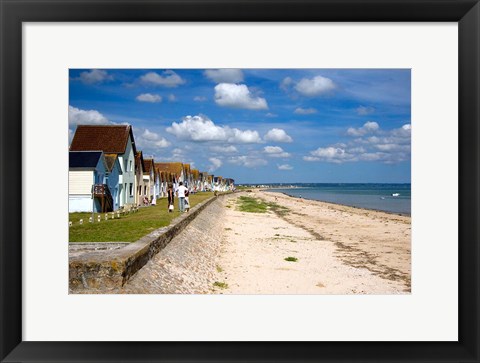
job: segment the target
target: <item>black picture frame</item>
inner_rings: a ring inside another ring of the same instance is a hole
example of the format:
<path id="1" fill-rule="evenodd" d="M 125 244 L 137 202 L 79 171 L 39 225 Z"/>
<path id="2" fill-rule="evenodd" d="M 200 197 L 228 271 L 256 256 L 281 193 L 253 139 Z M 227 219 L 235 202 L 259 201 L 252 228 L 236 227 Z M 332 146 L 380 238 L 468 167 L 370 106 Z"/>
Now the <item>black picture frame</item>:
<path id="1" fill-rule="evenodd" d="M 145 0 L 101 1 L 81 0 L 0 0 L 1 23 L 0 126 L 1 147 L 0 158 L 1 213 L 0 226 L 0 309 L 0 358 L 2 362 L 98 362 L 102 361 L 123 362 L 254 362 L 349 361 L 479 362 L 479 297 L 480 293 L 479 272 L 479 169 L 480 41 L 480 4 L 473 0 L 336 0 L 301 0 L 297 1 L 271 0 L 252 1 L 246 0 Z M 458 22 L 459 39 L 459 196 L 459 342 L 42 342 L 22 341 L 22 196 L 14 192 L 22 183 L 22 22 L 79 22 L 217 21 L 239 22 L 250 21 L 312 21 L 359 22 L 368 21 L 397 22 Z"/>

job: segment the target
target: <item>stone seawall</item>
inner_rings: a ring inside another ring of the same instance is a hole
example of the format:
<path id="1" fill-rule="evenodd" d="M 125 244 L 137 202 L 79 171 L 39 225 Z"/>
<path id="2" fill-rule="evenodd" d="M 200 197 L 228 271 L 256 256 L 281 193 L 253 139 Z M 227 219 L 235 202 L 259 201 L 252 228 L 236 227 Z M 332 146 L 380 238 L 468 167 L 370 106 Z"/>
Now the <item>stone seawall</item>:
<path id="1" fill-rule="evenodd" d="M 82 253 L 71 253 L 69 257 L 69 289 L 72 294 L 78 291 L 84 291 L 92 288 L 94 289 L 116 287 L 120 287 L 162 249 L 192 221 L 206 207 L 215 200 L 220 197 L 213 197 L 201 203 L 172 221 L 171 225 L 156 230 L 133 243 L 131 243 L 122 248 L 118 248 L 109 250 L 95 250 Z"/>

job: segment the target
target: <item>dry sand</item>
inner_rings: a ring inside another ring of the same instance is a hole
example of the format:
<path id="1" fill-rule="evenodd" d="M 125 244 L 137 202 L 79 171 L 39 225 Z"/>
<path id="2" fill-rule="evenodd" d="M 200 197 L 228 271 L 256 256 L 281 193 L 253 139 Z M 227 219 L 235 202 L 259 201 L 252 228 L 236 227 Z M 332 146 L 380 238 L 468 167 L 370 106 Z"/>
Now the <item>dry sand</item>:
<path id="1" fill-rule="evenodd" d="M 239 193 L 227 199 L 223 219 L 223 236 L 219 251 L 216 257 L 218 271 L 215 278 L 221 286 L 214 288 L 214 293 L 233 294 L 408 294 L 411 290 L 411 218 L 392 214 L 290 197 L 283 194 L 255 190 L 250 193 Z M 241 212 L 237 208 L 240 195 L 251 196 L 289 208 L 283 216 L 273 211 L 266 213 Z M 297 258 L 296 262 L 284 261 L 288 256 Z"/>

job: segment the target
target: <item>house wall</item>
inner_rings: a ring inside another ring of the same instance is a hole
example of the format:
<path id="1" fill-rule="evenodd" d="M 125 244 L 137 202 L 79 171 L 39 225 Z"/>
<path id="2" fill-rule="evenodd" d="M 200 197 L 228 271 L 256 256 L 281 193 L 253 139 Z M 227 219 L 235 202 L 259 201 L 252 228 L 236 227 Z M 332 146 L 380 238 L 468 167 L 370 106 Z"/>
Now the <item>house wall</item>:
<path id="1" fill-rule="evenodd" d="M 151 197 L 155 197 L 155 180 L 154 176 L 153 167 L 150 173 L 150 181 L 149 179 L 150 193 L 149 198 Z"/>
<path id="2" fill-rule="evenodd" d="M 122 168 L 123 173 L 121 176 L 120 181 L 123 186 L 121 191 L 120 202 L 120 206 L 127 204 L 135 204 L 135 193 L 136 189 L 135 174 L 135 163 L 133 150 L 132 145 L 132 141 L 130 137 L 124 154 L 119 154 L 119 161 Z"/>
<path id="3" fill-rule="evenodd" d="M 92 202 L 91 195 L 69 195 L 69 211 L 70 213 L 75 212 L 91 212 L 92 210 Z"/>
<path id="4" fill-rule="evenodd" d="M 106 180 L 105 179 L 106 169 L 102 158 L 100 158 L 95 170 L 69 170 L 69 212 L 92 212 L 92 200 L 91 196 L 93 184 L 105 184 Z M 94 212 L 100 211 L 100 205 L 97 200 L 95 203 Z"/>
<path id="5" fill-rule="evenodd" d="M 139 165 L 139 170 L 136 174 L 136 192 L 135 203 L 138 205 L 142 205 L 143 203 L 144 192 L 144 188 L 143 173 L 141 165 Z"/>
<path id="6" fill-rule="evenodd" d="M 142 198 L 141 203 L 143 206 L 143 198 L 146 197 L 147 197 L 148 200 L 150 200 L 151 192 L 150 178 L 149 174 L 144 174 L 143 177 L 143 181 Z"/>
<path id="7" fill-rule="evenodd" d="M 110 174 L 109 173 L 107 184 L 109 188 L 113 198 L 114 203 L 113 210 L 115 211 L 119 209 L 120 205 L 120 193 L 119 189 L 120 171 L 120 164 L 118 163 L 118 159 L 117 159 L 113 168 Z"/>
<path id="8" fill-rule="evenodd" d="M 91 194 L 91 188 L 94 181 L 94 174 L 92 170 L 88 171 L 69 171 L 69 195 L 80 195 Z"/>

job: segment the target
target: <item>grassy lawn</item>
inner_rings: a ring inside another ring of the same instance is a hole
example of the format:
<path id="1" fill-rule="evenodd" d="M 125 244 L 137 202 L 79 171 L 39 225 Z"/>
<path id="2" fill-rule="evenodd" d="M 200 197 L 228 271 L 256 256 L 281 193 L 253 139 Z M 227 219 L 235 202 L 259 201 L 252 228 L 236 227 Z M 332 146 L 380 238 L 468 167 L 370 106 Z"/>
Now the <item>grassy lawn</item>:
<path id="1" fill-rule="evenodd" d="M 154 230 L 169 225 L 172 220 L 180 215 L 178 211 L 178 199 L 175 197 L 175 211 L 172 213 L 168 213 L 167 206 L 167 198 L 157 199 L 157 205 L 143 208 L 139 208 L 138 212 L 121 216 L 120 219 L 110 219 L 110 212 L 108 221 L 104 221 L 104 214 L 100 214 L 102 219 L 100 223 L 97 222 L 98 213 L 94 215 L 94 223 L 89 223 L 89 217 L 91 217 L 91 213 L 69 213 L 69 219 L 73 224 L 69 229 L 69 242 L 134 242 Z M 213 196 L 213 193 L 204 192 L 190 195 L 189 200 L 192 207 Z M 79 219 L 83 219 L 83 225 L 79 224 Z"/>

